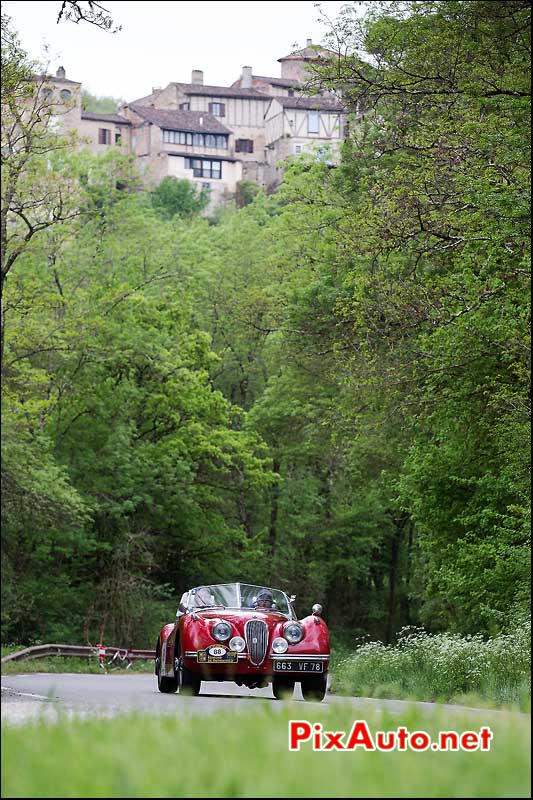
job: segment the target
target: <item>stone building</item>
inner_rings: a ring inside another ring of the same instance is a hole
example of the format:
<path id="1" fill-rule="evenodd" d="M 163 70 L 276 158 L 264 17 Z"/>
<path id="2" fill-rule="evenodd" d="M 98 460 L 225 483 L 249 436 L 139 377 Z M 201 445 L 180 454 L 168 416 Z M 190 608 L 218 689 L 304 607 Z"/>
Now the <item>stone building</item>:
<path id="1" fill-rule="evenodd" d="M 242 163 L 234 154 L 234 133 L 212 114 L 201 111 L 185 109 L 160 109 L 155 107 L 130 104 L 125 109 L 131 124 L 131 149 L 144 167 L 144 171 L 153 185 L 167 176 L 186 179 L 211 192 L 211 204 L 216 206 L 235 195 L 238 183 L 242 178 Z"/>
<path id="2" fill-rule="evenodd" d="M 88 112 L 83 109 L 81 95 L 82 83 L 67 78 L 65 69 L 61 65 L 55 75 L 35 75 L 33 79 L 37 85 L 41 103 L 64 133 L 76 132 L 82 146 L 87 145 L 95 152 L 105 152 L 109 145 L 118 146 L 124 152 L 131 152 L 130 135 L 131 121 L 119 114 L 109 114 Z"/>
<path id="3" fill-rule="evenodd" d="M 77 130 L 80 137 L 98 154 L 116 146 L 138 158 L 147 185 L 154 186 L 167 176 L 185 178 L 211 192 L 212 207 L 234 197 L 240 181 L 251 181 L 271 190 L 281 180 L 284 160 L 329 145 L 333 162 L 345 132 L 345 113 L 339 98 L 328 94 L 309 95 L 312 79 L 310 66 L 333 54 L 329 51 L 314 46 L 308 39 L 306 47 L 281 58 L 281 77 L 255 76 L 251 66 L 243 67 L 240 77 L 229 87 L 204 84 L 203 70 L 192 70 L 190 82 L 171 82 L 165 87 L 153 87 L 151 94 L 122 105 L 113 115 L 84 111 L 81 104 L 81 84 L 66 79 L 65 70 L 61 67 L 45 88 L 68 104 L 61 123 L 65 130 Z"/>
<path id="4" fill-rule="evenodd" d="M 118 113 L 113 114 L 90 112 L 82 110 L 78 130 L 79 135 L 91 148 L 95 152 L 99 153 L 106 152 L 111 144 L 120 148 L 123 153 L 131 152 L 131 121 Z"/>
<path id="5" fill-rule="evenodd" d="M 250 87 L 241 88 L 212 86 L 203 84 L 203 71 L 193 70 L 190 83 L 181 83 L 173 82 L 163 89 L 154 89 L 151 95 L 126 105 L 121 109 L 122 113 L 132 119 L 131 112 L 133 108 L 138 113 L 141 108 L 167 111 L 194 112 L 205 120 L 211 118 L 219 122 L 231 134 L 225 156 L 237 160 L 241 165 L 241 174 L 239 179 L 250 180 L 260 184 L 264 183 L 263 169 L 265 144 L 264 133 L 264 115 L 268 99 L 265 95 Z M 205 148 L 198 144 L 197 157 L 205 156 Z M 164 176 L 158 171 L 158 179 Z"/>

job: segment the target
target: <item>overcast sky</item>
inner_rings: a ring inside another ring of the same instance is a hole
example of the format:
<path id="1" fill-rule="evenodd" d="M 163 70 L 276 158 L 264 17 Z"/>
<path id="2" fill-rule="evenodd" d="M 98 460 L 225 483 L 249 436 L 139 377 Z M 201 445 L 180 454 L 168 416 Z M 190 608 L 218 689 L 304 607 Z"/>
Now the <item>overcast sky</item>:
<path id="1" fill-rule="evenodd" d="M 304 47 L 307 37 L 319 44 L 328 27 L 319 20 L 319 9 L 315 0 L 252 0 L 205 2 L 157 2 L 146 0 L 101 0 L 122 30 L 114 34 L 106 33 L 87 23 L 56 22 L 61 3 L 57 0 L 6 0 L 2 5 L 3 13 L 9 15 L 24 47 L 33 58 L 41 58 L 44 44 L 49 46 L 49 70 L 54 73 L 58 65 L 64 65 L 68 78 L 79 81 L 92 93 L 131 100 L 151 92 L 152 87 L 166 85 L 171 81 L 189 81 L 191 69 L 203 69 L 205 84 L 228 85 L 238 78 L 243 65 L 251 65 L 255 74 L 279 76 L 281 66 L 276 60 L 292 51 L 295 43 Z M 345 2 L 321 2 L 320 7 L 332 21 Z"/>

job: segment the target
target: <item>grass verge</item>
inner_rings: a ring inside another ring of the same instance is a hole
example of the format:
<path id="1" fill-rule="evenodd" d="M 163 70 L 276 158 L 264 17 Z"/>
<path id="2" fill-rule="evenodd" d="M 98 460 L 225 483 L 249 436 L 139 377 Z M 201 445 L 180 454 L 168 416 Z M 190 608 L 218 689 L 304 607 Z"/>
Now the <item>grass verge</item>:
<path id="1" fill-rule="evenodd" d="M 79 658 L 56 656 L 54 657 L 33 659 L 21 661 L 4 662 L 1 666 L 2 675 L 14 674 L 45 673 L 87 673 L 91 674 L 102 673 L 102 669 L 99 665 L 97 658 Z M 154 665 L 152 660 L 140 660 L 133 664 L 129 670 L 120 669 L 114 670 L 114 674 L 125 672 L 147 672 L 152 673 Z M 23 649 L 23 646 L 1 646 L 1 657 Z"/>
<path id="2" fill-rule="evenodd" d="M 527 718 L 514 714 L 479 714 L 475 717 L 446 719 L 440 710 L 428 717 L 413 709 L 403 715 L 365 715 L 371 733 L 393 730 L 404 724 L 409 731 L 426 730 L 434 736 L 438 730 L 476 730 L 488 724 L 494 733 L 491 752 L 330 752 L 316 752 L 304 744 L 300 752 L 288 752 L 288 721 L 293 718 L 322 723 L 327 731 L 349 730 L 356 718 L 353 707 L 336 704 L 263 704 L 260 700 L 251 712 L 228 712 L 205 715 L 126 716 L 108 720 L 65 719 L 53 724 L 40 721 L 18 728 L 4 727 L 2 734 L 2 798 L 125 797 L 134 798 L 225 797 L 529 797 L 529 726 Z M 177 697 L 169 696 L 169 704 L 177 701 Z"/>
<path id="3" fill-rule="evenodd" d="M 368 642 L 361 645 L 352 653 L 344 656 L 334 665 L 332 691 L 345 695 L 460 703 L 468 705 L 530 710 L 531 678 L 530 622 L 527 622 L 508 633 L 484 640 L 481 636 L 466 636 L 446 633 L 431 635 L 420 629 L 408 628 L 403 630 L 396 645 L 385 646 L 380 642 Z"/>

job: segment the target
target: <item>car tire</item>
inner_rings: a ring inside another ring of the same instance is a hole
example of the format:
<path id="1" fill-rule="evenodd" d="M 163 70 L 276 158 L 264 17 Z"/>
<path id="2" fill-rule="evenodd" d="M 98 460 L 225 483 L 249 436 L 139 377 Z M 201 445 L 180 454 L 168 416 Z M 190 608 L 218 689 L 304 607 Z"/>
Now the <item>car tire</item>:
<path id="1" fill-rule="evenodd" d="M 161 665 L 159 653 L 156 657 L 156 670 L 158 689 L 161 693 L 175 693 L 178 688 L 178 680 L 174 678 L 162 676 L 161 677 L 160 670 Z"/>
<path id="2" fill-rule="evenodd" d="M 284 676 L 273 676 L 272 683 L 272 690 L 275 698 L 279 700 L 284 699 L 292 699 L 295 683 L 294 679 L 291 679 Z"/>
<path id="3" fill-rule="evenodd" d="M 184 666 L 182 657 L 180 658 L 176 666 L 175 671 L 178 677 L 178 689 L 180 694 L 188 694 L 194 696 L 199 696 L 201 685 L 201 677 Z"/>
<path id="4" fill-rule="evenodd" d="M 327 671 L 324 674 L 309 676 L 301 679 L 301 689 L 304 700 L 309 701 L 321 702 L 325 698 L 327 687 Z"/>

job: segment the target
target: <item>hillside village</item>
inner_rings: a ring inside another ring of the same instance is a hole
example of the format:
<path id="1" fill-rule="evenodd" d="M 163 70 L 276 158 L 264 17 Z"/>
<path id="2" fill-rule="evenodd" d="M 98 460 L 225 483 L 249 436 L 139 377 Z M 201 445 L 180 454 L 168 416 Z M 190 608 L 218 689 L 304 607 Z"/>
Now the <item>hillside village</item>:
<path id="1" fill-rule="evenodd" d="M 193 69 L 189 82 L 171 82 L 165 87 L 153 87 L 151 94 L 120 105 L 115 114 L 86 111 L 82 104 L 82 84 L 67 77 L 64 67 L 59 67 L 55 76 L 47 76 L 41 91 L 53 102 L 56 98 L 62 103 L 61 126 L 65 131 L 75 131 L 94 152 L 103 153 L 114 147 L 135 155 L 142 167 L 141 171 L 147 184 L 153 186 L 168 176 L 189 180 L 211 193 L 211 205 L 217 205 L 234 196 L 241 181 L 250 181 L 271 191 L 282 179 L 282 161 L 328 144 L 334 158 L 345 133 L 345 112 L 338 96 L 330 93 L 309 96 L 310 66 L 333 54 L 315 45 L 308 39 L 305 47 L 278 59 L 281 66 L 279 78 L 255 75 L 251 66 L 244 66 L 238 79 L 230 86 L 205 85 L 203 70 Z"/>

